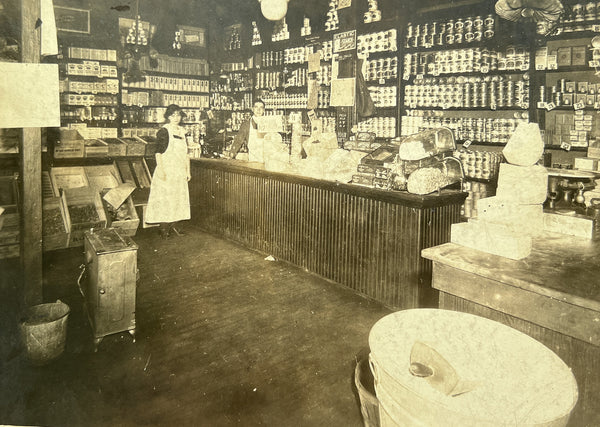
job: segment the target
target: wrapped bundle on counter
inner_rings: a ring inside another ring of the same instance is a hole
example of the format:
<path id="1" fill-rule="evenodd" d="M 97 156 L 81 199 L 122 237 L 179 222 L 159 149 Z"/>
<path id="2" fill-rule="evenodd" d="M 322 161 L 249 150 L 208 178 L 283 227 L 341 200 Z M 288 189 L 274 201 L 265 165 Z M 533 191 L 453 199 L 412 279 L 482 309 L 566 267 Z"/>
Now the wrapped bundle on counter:
<path id="1" fill-rule="evenodd" d="M 447 128 L 438 128 L 424 131 L 408 136 L 401 140 L 399 147 L 398 156 L 400 160 L 411 160 L 409 161 L 421 160 L 442 153 L 452 152 L 456 147 L 454 137 L 452 131 Z"/>
<path id="2" fill-rule="evenodd" d="M 430 165 L 426 167 L 420 168 L 410 174 L 407 183 L 407 191 L 414 194 L 418 194 L 422 195 L 434 192 L 454 183 L 458 182 L 464 177 L 461 162 L 455 158 L 449 157 Z"/>

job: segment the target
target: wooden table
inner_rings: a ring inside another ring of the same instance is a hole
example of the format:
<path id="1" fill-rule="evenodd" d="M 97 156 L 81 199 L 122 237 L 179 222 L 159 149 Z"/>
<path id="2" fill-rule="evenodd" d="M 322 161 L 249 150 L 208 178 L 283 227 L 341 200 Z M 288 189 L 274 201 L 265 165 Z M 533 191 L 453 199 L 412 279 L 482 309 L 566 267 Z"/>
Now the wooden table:
<path id="1" fill-rule="evenodd" d="M 433 261 L 432 287 L 440 291 L 439 302 L 440 308 L 466 312 L 479 315 L 501 322 L 533 337 L 554 351 L 573 371 L 578 383 L 579 400 L 568 425 L 579 426 L 600 426 L 600 243 L 558 234 L 547 233 L 535 238 L 531 255 L 524 259 L 517 261 L 493 255 L 450 243 L 422 250 L 422 256 Z"/>
<path id="2" fill-rule="evenodd" d="M 423 196 L 395 191 L 389 191 L 262 170 L 238 161 L 194 159 L 191 165 L 190 195 L 192 208 L 192 222 L 204 229 L 298 266 L 343 285 L 394 308 L 411 308 L 437 305 L 438 296 L 431 286 L 431 262 L 421 257 L 421 249 L 449 242 L 451 224 L 460 220 L 460 208 L 467 194 L 454 190 Z"/>

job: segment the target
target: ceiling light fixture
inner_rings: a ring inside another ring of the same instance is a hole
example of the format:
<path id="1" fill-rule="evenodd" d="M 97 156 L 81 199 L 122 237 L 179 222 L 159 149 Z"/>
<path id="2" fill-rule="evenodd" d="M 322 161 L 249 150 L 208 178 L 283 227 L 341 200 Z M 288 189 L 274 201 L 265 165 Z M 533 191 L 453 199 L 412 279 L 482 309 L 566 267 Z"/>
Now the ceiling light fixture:
<path id="1" fill-rule="evenodd" d="M 274 21 L 278 21 L 284 18 L 287 12 L 289 0 L 259 0 L 261 7 L 261 11 L 264 17 L 268 20 Z"/>

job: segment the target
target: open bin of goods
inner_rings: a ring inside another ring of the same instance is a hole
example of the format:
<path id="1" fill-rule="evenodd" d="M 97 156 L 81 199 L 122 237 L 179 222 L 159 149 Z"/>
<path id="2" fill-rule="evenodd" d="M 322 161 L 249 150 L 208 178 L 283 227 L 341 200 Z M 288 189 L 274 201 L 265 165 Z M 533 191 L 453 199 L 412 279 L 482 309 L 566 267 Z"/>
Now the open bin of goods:
<path id="1" fill-rule="evenodd" d="M 85 231 L 94 228 L 105 228 L 107 222 L 103 204 L 99 193 L 94 189 L 90 187 L 82 187 L 65 190 L 65 196 L 68 214 L 71 222 L 71 235 L 69 245 L 71 247 L 83 245 L 83 238 Z"/>
<path id="2" fill-rule="evenodd" d="M 125 142 L 118 138 L 103 138 L 99 140 L 103 142 L 107 145 L 107 152 L 109 157 L 120 157 L 127 156 L 127 146 Z"/>
<path id="3" fill-rule="evenodd" d="M 376 149 L 363 158 L 357 169 L 359 173 L 353 176 L 353 182 L 378 188 L 404 190 L 417 194 L 428 194 L 461 181 L 464 177 L 463 169 L 459 160 L 451 156 L 456 148 L 454 137 L 451 130 L 446 128 L 439 128 L 425 131 L 399 139 L 396 144 L 384 145 Z"/>
<path id="4" fill-rule="evenodd" d="M 19 256 L 19 244 L 20 240 L 19 221 L 19 212 L 17 204 L 18 197 L 17 174 L 0 176 L 0 259 L 6 258 L 10 258 Z"/>
<path id="5" fill-rule="evenodd" d="M 43 212 L 42 216 L 43 236 L 43 250 L 47 251 L 56 249 L 65 248 L 69 245 L 71 225 L 67 207 L 65 193 L 63 191 L 59 197 L 51 197 L 43 199 Z"/>
<path id="6" fill-rule="evenodd" d="M 108 165 L 86 166 L 85 170 L 90 186 L 100 193 L 105 211 L 107 222 L 107 226 L 118 229 L 121 234 L 131 236 L 135 235 L 139 224 L 139 219 L 133 202 L 130 196 L 136 187 L 131 184 L 124 184 L 114 163 Z M 107 198 L 106 195 L 110 193 L 112 195 Z"/>
<path id="7" fill-rule="evenodd" d="M 84 143 L 84 139 L 76 129 L 62 129 L 61 127 L 59 138 L 54 144 L 54 158 L 79 158 L 84 157 L 85 148 Z"/>

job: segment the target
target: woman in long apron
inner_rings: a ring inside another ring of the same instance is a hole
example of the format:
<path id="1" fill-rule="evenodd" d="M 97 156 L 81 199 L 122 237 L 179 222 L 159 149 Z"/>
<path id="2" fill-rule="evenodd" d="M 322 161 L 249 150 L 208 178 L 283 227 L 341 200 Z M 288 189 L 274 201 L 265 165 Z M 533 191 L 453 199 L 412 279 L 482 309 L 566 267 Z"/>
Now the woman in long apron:
<path id="1" fill-rule="evenodd" d="M 189 158 L 187 152 L 187 145 L 185 137 L 185 130 L 180 124 L 185 115 L 179 106 L 173 104 L 168 106 L 164 115 L 167 122 L 157 133 L 157 140 L 158 144 L 156 158 L 156 167 L 153 174 L 145 221 L 149 223 L 159 223 L 161 236 L 166 239 L 171 233 L 182 234 L 175 226 L 176 221 L 190 220 L 190 207 L 188 182 L 191 178 Z"/>

